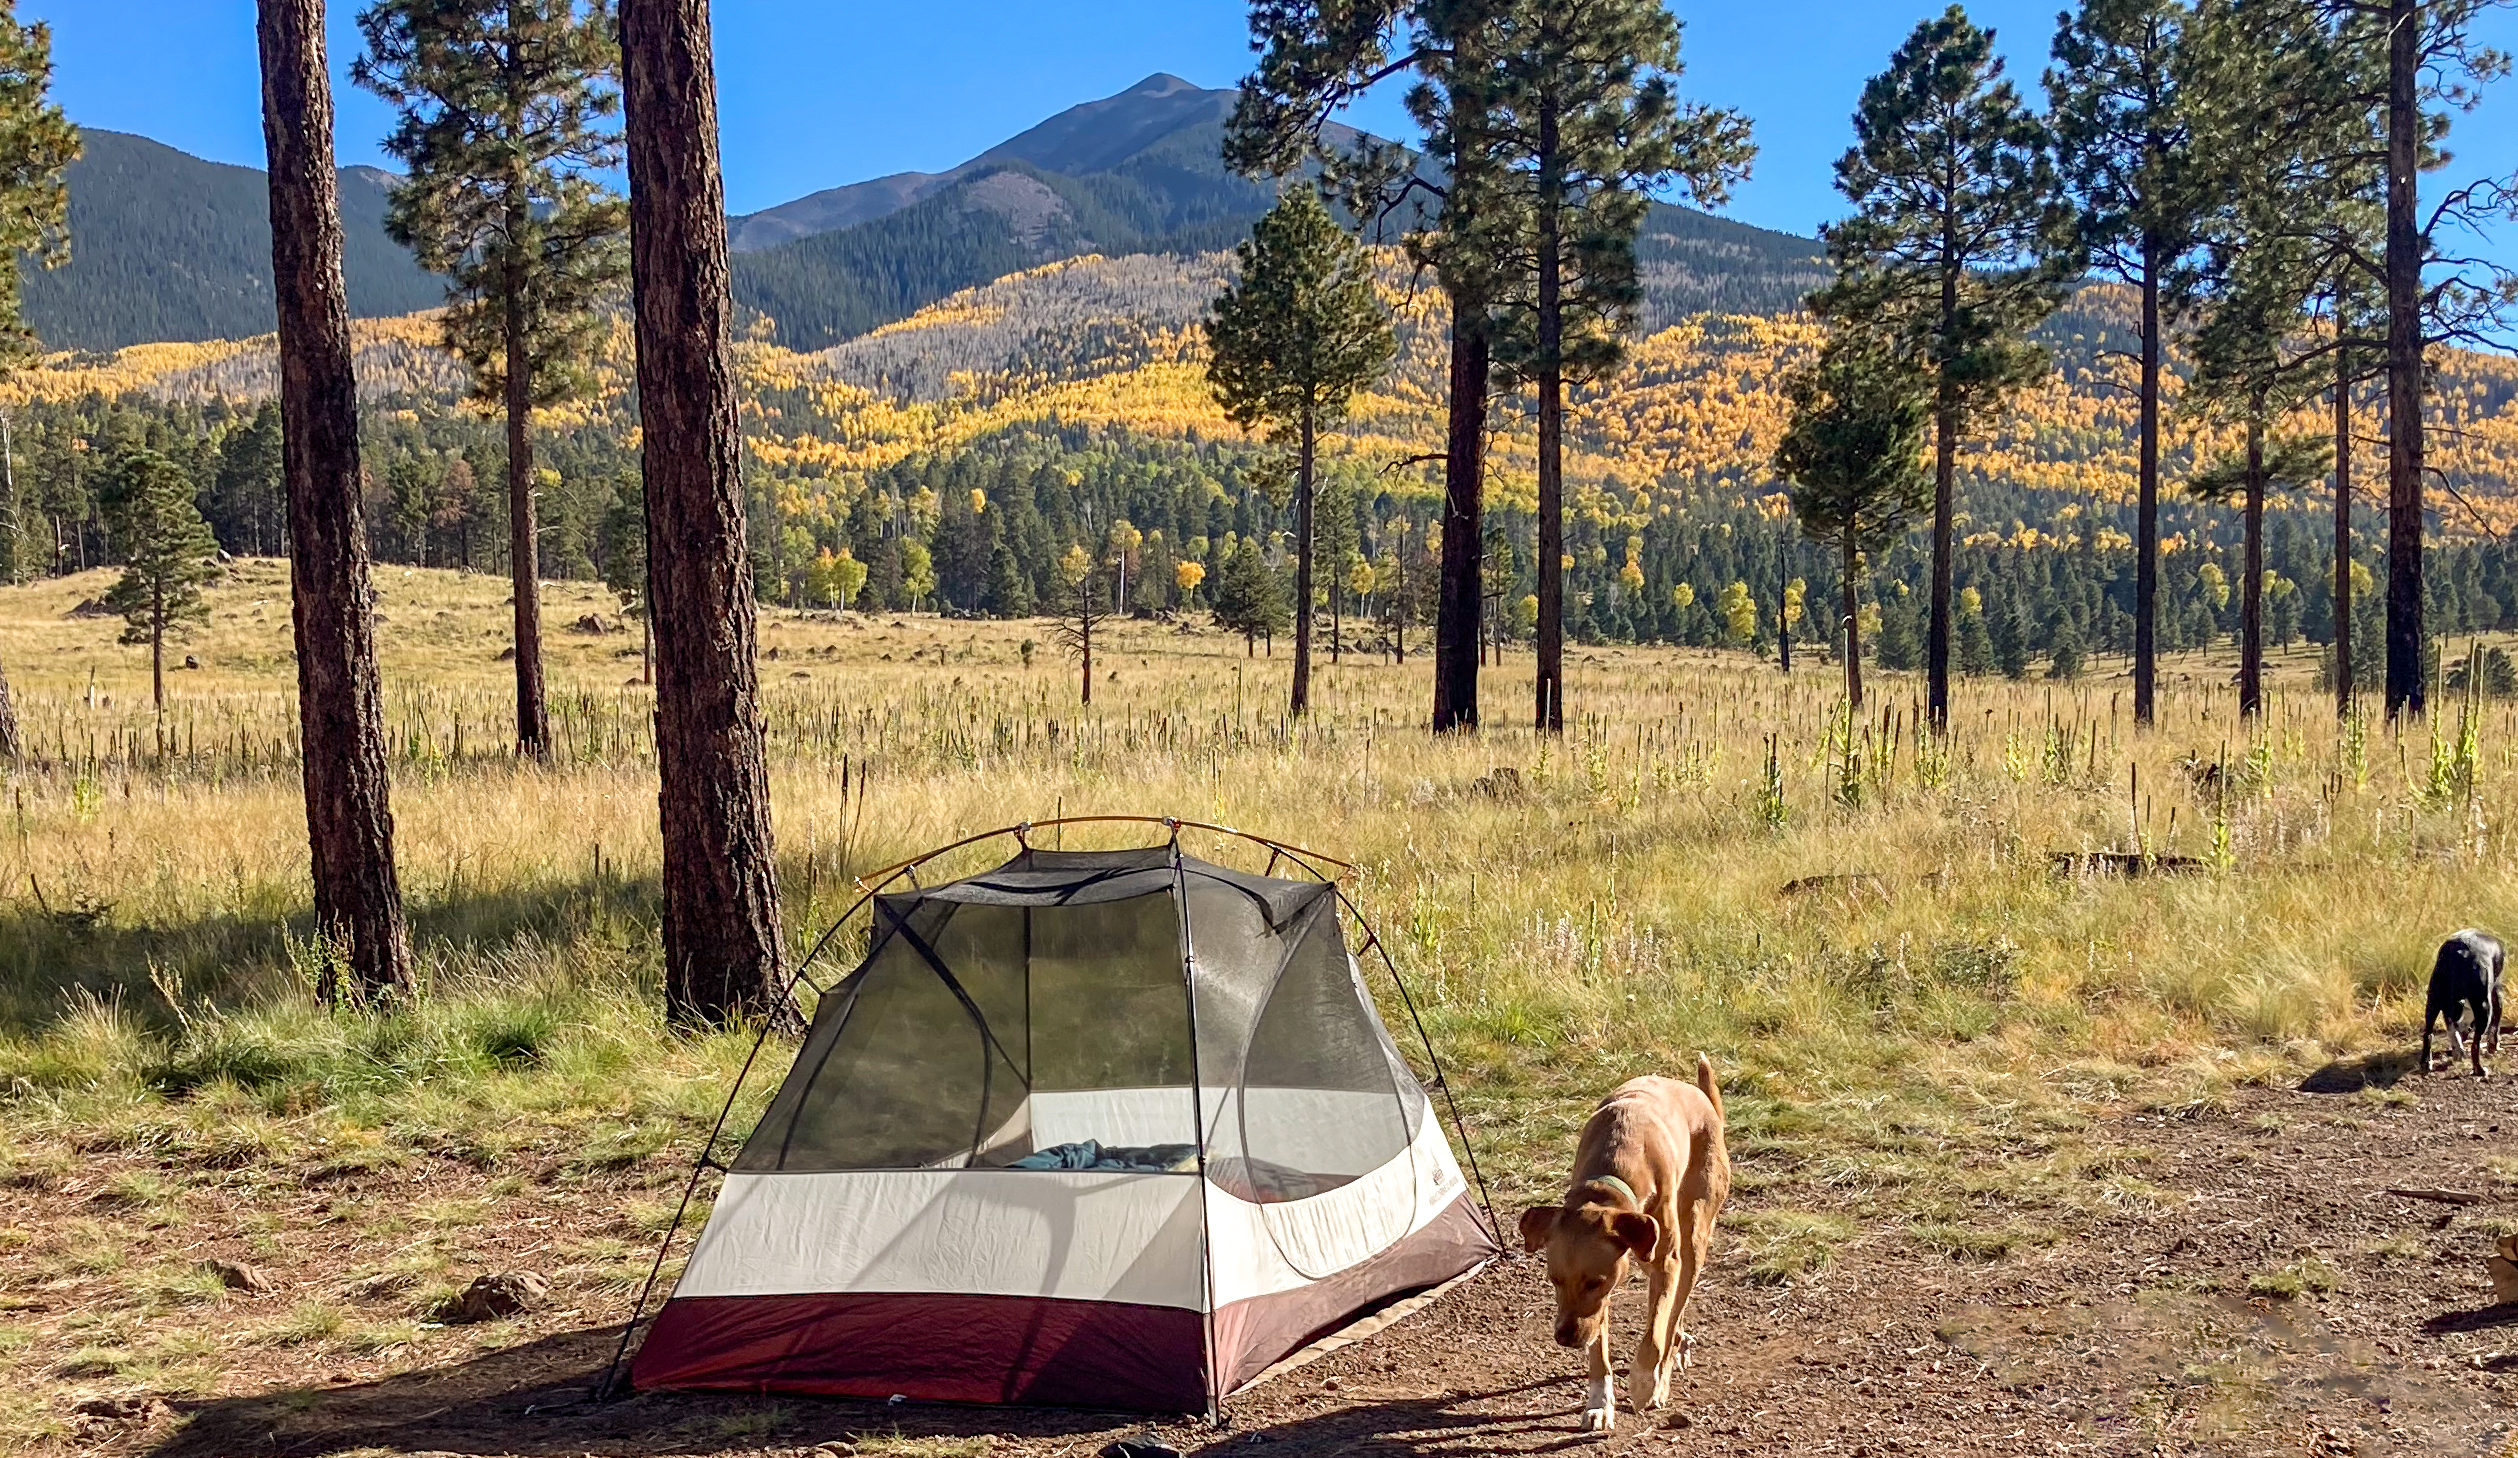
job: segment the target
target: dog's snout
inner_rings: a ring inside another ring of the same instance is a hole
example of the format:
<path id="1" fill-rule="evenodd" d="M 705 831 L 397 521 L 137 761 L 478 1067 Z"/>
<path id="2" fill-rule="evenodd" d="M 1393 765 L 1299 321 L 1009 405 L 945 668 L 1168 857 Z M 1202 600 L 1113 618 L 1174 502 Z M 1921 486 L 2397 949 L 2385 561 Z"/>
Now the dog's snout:
<path id="1" fill-rule="evenodd" d="M 1578 1329 L 1574 1324 L 1567 1323 L 1556 1326 L 1554 1337 L 1558 1345 L 1569 1348 L 1578 1347 L 1581 1343 Z"/>

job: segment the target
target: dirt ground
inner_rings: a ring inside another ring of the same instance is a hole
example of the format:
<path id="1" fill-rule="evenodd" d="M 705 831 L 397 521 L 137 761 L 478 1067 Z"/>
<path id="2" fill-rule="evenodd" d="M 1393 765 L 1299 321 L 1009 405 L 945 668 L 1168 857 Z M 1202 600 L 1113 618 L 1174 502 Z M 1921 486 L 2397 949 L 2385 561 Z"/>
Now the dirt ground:
<path id="1" fill-rule="evenodd" d="M 2518 1229 L 2518 1087 L 2459 1076 L 2397 1081 L 2403 1062 L 2326 1068 L 2297 1087 L 2242 1090 L 2225 1106 L 2116 1116 L 2108 1133 L 2140 1166 L 2153 1195 L 2031 1250 L 1955 1262 L 1880 1230 L 1864 1230 L 1826 1268 L 1788 1284 L 1758 1284 L 1736 1246 L 1717 1258 L 1691 1317 L 1698 1353 L 1670 1408 L 1594 1438 L 1577 1432 L 1578 1357 L 1548 1342 L 1544 1282 L 1531 1261 L 1503 1264 L 1393 1327 L 1232 1401 L 1224 1427 L 1170 1421 L 1152 1431 L 1184 1452 L 1444 1454 L 1545 1452 L 1767 1454 L 2458 1454 L 2518 1458 L 2518 1307 L 2493 1308 L 2484 1263 L 2492 1235 Z M 170 1458 L 257 1454 L 663 1455 L 802 1452 L 846 1441 L 865 1454 L 1090 1454 L 1148 1424 L 1109 1415 L 791 1400 L 649 1396 L 596 1404 L 587 1397 L 619 1334 L 572 1311 L 511 1322 L 495 1340 L 521 1343 L 448 1364 L 371 1379 L 355 1364 L 316 1359 L 268 1390 L 81 1418 L 71 1445 L 81 1452 Z M 1640 1286 L 1620 1297 L 1620 1350 L 1632 1345 Z M 2482 1196 L 2469 1205 L 2389 1194 L 2417 1188 Z"/>

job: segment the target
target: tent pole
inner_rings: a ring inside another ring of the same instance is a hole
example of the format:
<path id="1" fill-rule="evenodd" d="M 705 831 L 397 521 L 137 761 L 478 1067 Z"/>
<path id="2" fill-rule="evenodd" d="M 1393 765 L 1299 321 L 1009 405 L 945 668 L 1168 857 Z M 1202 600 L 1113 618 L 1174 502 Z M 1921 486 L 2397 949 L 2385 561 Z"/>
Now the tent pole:
<path id="1" fill-rule="evenodd" d="M 1178 838 L 1180 823 L 1172 820 L 1169 847 L 1178 925 L 1179 951 L 1188 1020 L 1193 1129 L 1197 1158 L 1197 1190 L 1204 1335 L 1202 1364 L 1207 1390 L 1207 1419 L 1211 1426 L 1220 1424 L 1223 1376 L 1217 1342 L 1212 1253 L 1207 1203 L 1207 1158 L 1208 1130 L 1204 1104 L 1197 1016 L 1197 980 L 1184 872 Z"/>
<path id="2" fill-rule="evenodd" d="M 731 1087 L 690 1174 L 674 1216 L 660 1240 L 655 1257 L 624 1326 L 619 1343 L 593 1396 L 598 1401 L 609 1398 L 648 1299 L 660 1278 L 662 1264 L 693 1199 L 700 1176 L 713 1162 L 713 1152 L 740 1091 L 768 1038 L 772 1025 L 766 1018 Z M 781 998 L 792 1005 L 795 987 L 810 966 L 821 957 L 837 934 L 889 884 L 909 867 L 905 865 L 886 872 L 869 888 L 861 878 L 858 884 L 866 889 L 856 901 L 835 919 L 807 953 L 799 959 L 781 991 Z"/>

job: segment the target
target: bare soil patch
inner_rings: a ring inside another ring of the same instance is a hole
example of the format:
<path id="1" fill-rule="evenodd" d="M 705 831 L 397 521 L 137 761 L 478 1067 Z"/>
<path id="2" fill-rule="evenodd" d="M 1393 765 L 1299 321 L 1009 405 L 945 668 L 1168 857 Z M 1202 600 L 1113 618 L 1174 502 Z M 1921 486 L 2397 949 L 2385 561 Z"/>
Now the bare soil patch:
<path id="1" fill-rule="evenodd" d="M 2401 1059 L 2320 1069 L 2297 1088 L 2245 1088 L 2218 1105 L 2114 1113 L 2097 1131 L 2141 1177 L 2147 1197 L 2065 1212 L 2044 1232 L 1864 1222 L 1786 1281 L 1754 1257 L 1761 1208 L 1825 1209 L 1826 1190 L 1776 1179 L 1742 1200 L 1692 1317 L 1699 1355 L 1671 1408 L 1592 1439 L 1575 1432 L 1579 1359 L 1548 1342 L 1544 1282 L 1529 1261 L 1502 1265 L 1391 1329 L 1237 1399 L 1223 1428 L 1096 1414 L 675 1395 L 587 1400 L 617 1338 L 618 1270 L 582 1260 L 627 1235 L 619 1206 L 652 1188 L 652 1170 L 567 1177 L 557 1155 L 528 1191 L 491 1196 L 465 1165 L 371 1172 L 261 1202 L 280 1239 L 185 1242 L 194 1259 L 249 1259 L 275 1277 L 273 1291 L 202 1293 L 229 1361 L 209 1394 L 151 1393 L 50 1369 L 68 1426 L 45 1447 L 154 1458 L 247 1454 L 797 1454 L 842 1441 L 865 1453 L 1081 1455 L 1148 1428 L 1181 1450 L 1280 1455 L 1534 1453 L 1565 1449 L 1724 1454 L 2518 1454 L 2518 1308 L 2493 1307 L 2484 1263 L 2494 1237 L 2518 1228 L 2518 1096 L 2508 1081 L 2404 1078 Z M 270 1332 L 321 1290 L 361 1321 L 408 1309 L 348 1277 L 393 1255 L 353 1207 L 466 1198 L 470 1187 L 486 1205 L 463 1254 L 479 1268 L 528 1267 L 574 1252 L 544 1310 L 361 1356 L 334 1340 L 274 1341 Z M 37 1321 L 56 1344 L 79 1285 L 8 1280 L 8 1322 Z M 50 1193 L 69 1212 L 98 1198 L 78 1193 L 92 1174 L 55 1182 Z M 2389 1195 L 2409 1187 L 2480 1194 L 2465 1205 Z M 1620 1348 L 1630 1347 L 1640 1298 L 1622 1298 Z"/>

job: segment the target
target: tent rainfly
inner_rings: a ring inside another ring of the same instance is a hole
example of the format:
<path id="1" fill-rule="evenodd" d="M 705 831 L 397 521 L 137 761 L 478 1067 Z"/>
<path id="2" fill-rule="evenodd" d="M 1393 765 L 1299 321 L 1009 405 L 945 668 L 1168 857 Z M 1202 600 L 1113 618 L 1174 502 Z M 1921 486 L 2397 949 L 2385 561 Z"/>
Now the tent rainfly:
<path id="1" fill-rule="evenodd" d="M 1172 846 L 1115 852 L 1024 851 L 997 869 L 929 889 L 877 896 L 869 955 L 821 1000 L 794 1066 L 730 1168 L 698 1242 L 631 1367 L 637 1386 L 1217 1413 L 1223 1399 L 1289 1353 L 1394 1297 L 1450 1280 L 1501 1253 L 1428 1100 L 1377 1016 L 1342 934 L 1335 885 L 1239 872 L 1183 855 Z"/>

